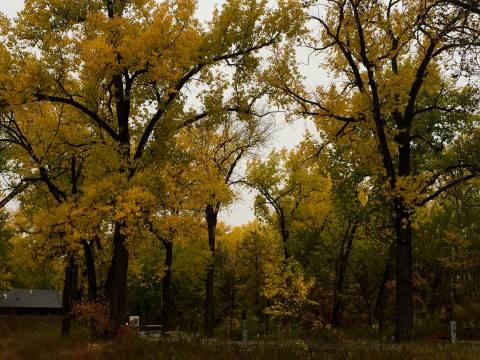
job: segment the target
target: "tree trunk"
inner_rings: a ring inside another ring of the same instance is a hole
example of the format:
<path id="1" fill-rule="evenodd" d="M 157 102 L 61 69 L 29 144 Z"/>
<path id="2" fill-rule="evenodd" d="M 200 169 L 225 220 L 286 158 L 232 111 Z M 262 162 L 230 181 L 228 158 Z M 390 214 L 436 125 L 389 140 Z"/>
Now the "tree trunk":
<path id="1" fill-rule="evenodd" d="M 351 272 L 355 279 L 355 280 L 359 286 L 360 294 L 362 299 L 363 299 L 368 316 L 368 322 L 370 326 L 373 324 L 372 310 L 371 299 L 371 294 L 369 284 L 368 275 L 366 269 L 364 269 L 364 265 L 360 265 L 359 270 L 361 271 L 359 272 L 355 269 L 351 269 Z"/>
<path id="2" fill-rule="evenodd" d="M 397 239 L 396 246 L 396 328 L 395 337 L 397 341 L 407 341 L 412 338 L 413 324 L 413 292 L 412 275 L 413 271 L 412 250 L 412 233 L 410 217 L 403 203 L 397 205 L 396 235 Z"/>
<path id="3" fill-rule="evenodd" d="M 170 330 L 170 317 L 173 307 L 171 292 L 172 265 L 173 263 L 173 242 L 164 240 L 163 243 L 166 251 L 165 258 L 165 274 L 162 280 L 162 306 L 161 317 L 163 328 L 166 332 Z"/>
<path id="4" fill-rule="evenodd" d="M 126 245 L 127 236 L 125 234 L 126 224 L 121 222 L 116 221 L 114 225 L 115 226 L 113 242 L 113 254 L 112 259 L 108 273 L 106 287 L 109 310 L 109 318 L 111 323 L 116 327 L 126 323 L 127 317 L 127 279 L 129 255 Z M 123 161 L 119 169 L 120 173 L 125 174 L 127 178 L 127 183 L 131 181 L 135 173 L 136 169 L 132 164 L 130 151 L 131 143 L 129 123 L 129 118 L 131 106 L 130 94 L 126 89 L 121 72 L 112 76 L 113 93 L 115 102 L 116 118 L 118 129 L 118 137 L 116 140 L 119 147 L 119 154 Z M 106 0 L 107 14 L 110 19 L 120 18 L 123 14 L 125 1 Z M 119 53 L 116 54 L 117 65 L 121 64 L 121 57 Z M 113 48 L 117 47 L 112 43 Z"/>
<path id="5" fill-rule="evenodd" d="M 62 299 L 62 303 L 64 314 L 62 322 L 61 334 L 66 335 L 70 334 L 71 326 L 73 303 L 75 299 L 78 285 L 78 267 L 73 256 L 70 256 L 68 263 L 65 269 L 65 275 L 63 293 Z"/>
<path id="6" fill-rule="evenodd" d="M 339 327 L 339 321 L 340 315 L 342 308 L 342 299 L 344 282 L 347 266 L 347 265 L 351 250 L 354 236 L 357 228 L 357 224 L 353 224 L 353 228 L 350 222 L 343 238 L 340 250 L 338 264 L 336 271 L 336 275 L 335 284 L 333 304 L 331 323 L 332 327 Z"/>
<path id="7" fill-rule="evenodd" d="M 265 335 L 268 336 L 270 332 L 270 317 L 268 313 L 265 313 L 266 327 L 265 331 L 266 329 Z M 271 307 L 271 299 L 268 299 L 267 302 L 267 308 Z"/>
<path id="8" fill-rule="evenodd" d="M 87 278 L 88 288 L 88 302 L 95 302 L 97 298 L 98 293 L 97 286 L 96 271 L 93 250 L 93 244 L 90 244 L 86 241 L 82 241 L 82 246 L 83 244 L 85 262 Z"/>
<path id="9" fill-rule="evenodd" d="M 412 338 L 413 326 L 413 290 L 412 279 L 413 269 L 411 213 L 405 198 L 399 195 L 394 201 L 395 212 L 396 252 L 396 326 L 395 337 L 397 341 L 407 341 Z M 400 128 L 397 140 L 399 145 L 398 150 L 399 155 L 398 172 L 399 177 L 407 177 L 411 175 L 411 170 L 410 166 L 411 158 L 411 153 L 410 134 L 408 128 Z"/>
<path id="10" fill-rule="evenodd" d="M 107 278 L 106 286 L 109 309 L 109 317 L 112 324 L 118 327 L 126 322 L 127 308 L 127 282 L 128 262 L 129 254 L 125 244 L 126 236 L 121 232 L 125 225 L 118 222 L 115 224 L 115 228 L 113 242 L 113 255 Z"/>
<path id="11" fill-rule="evenodd" d="M 279 215 L 279 219 L 280 229 L 282 240 L 284 252 L 284 256 L 285 260 L 288 260 L 290 256 L 289 249 L 288 250 L 289 231 L 288 231 L 285 219 L 283 215 Z"/>
<path id="12" fill-rule="evenodd" d="M 214 274 L 215 252 L 216 228 L 217 224 L 218 210 L 211 205 L 207 205 L 206 210 L 206 217 L 208 232 L 208 240 L 211 256 L 210 263 L 207 270 L 206 282 L 205 305 L 205 334 L 208 338 L 213 336 L 214 320 Z"/>
<path id="13" fill-rule="evenodd" d="M 378 324 L 379 328 L 379 333 L 383 333 L 384 327 L 384 318 L 385 308 L 387 301 L 388 297 L 387 288 L 387 281 L 391 278 L 393 271 L 393 259 L 395 252 L 395 244 L 392 244 L 391 248 L 390 248 L 388 257 L 379 288 L 376 301 L 375 306 L 373 313 L 374 318 Z"/>

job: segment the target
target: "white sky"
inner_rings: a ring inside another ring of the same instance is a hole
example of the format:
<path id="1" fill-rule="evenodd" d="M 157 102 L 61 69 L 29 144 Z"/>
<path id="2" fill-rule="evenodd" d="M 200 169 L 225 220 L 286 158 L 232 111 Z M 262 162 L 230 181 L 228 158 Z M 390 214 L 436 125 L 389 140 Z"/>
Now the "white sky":
<path id="1" fill-rule="evenodd" d="M 281 148 L 283 147 L 292 148 L 298 144 L 302 138 L 304 133 L 307 128 L 312 129 L 312 126 L 301 119 L 292 124 L 286 124 L 282 119 L 278 119 L 277 124 L 278 129 L 265 152 L 266 154 L 273 148 Z M 253 203 L 254 195 L 246 191 L 242 191 L 240 199 L 228 209 L 224 210 L 220 215 L 222 220 L 231 225 L 238 225 L 243 224 L 253 219 Z M 23 0 L 0 0 L 0 11 L 13 18 L 23 7 Z M 209 19 L 215 5 L 220 6 L 225 0 L 199 0 L 198 14 L 201 19 Z M 310 60 L 309 66 L 300 67 L 307 76 L 309 83 L 320 83 L 321 80 L 325 81 L 325 77 L 321 70 L 316 66 L 312 65 Z M 307 54 L 300 59 L 301 63 L 307 63 Z"/>

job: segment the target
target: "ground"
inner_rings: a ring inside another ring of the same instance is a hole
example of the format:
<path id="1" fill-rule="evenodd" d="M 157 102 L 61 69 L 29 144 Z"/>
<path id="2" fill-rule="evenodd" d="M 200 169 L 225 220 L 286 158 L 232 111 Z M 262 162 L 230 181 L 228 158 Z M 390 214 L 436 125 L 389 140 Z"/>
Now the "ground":
<path id="1" fill-rule="evenodd" d="M 372 340 L 354 340 L 350 339 L 321 341 L 302 341 L 271 339 L 267 341 L 256 341 L 245 344 L 223 340 L 205 340 L 199 337 L 189 336 L 164 338 L 160 341 L 152 341 L 139 338 L 133 331 L 122 331 L 114 340 L 92 340 L 89 336 L 86 328 L 76 327 L 70 337 L 60 337 L 58 320 L 51 319 L 40 322 L 33 326 L 17 322 L 13 327 L 11 322 L 0 321 L 0 360 L 20 359 L 29 360 L 55 360 L 60 359 L 91 360 L 156 359 L 162 360 L 205 359 L 238 360 L 337 359 L 369 359 L 403 360 L 416 359 L 455 359 L 468 360 L 480 359 L 480 343 L 466 342 L 455 344 L 427 342 L 413 342 L 408 344 L 382 343 Z"/>

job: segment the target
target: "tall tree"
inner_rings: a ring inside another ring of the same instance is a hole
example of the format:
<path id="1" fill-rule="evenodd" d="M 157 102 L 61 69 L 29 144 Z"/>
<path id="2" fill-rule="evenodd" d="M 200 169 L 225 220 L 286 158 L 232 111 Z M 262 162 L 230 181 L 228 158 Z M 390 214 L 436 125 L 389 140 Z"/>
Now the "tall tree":
<path id="1" fill-rule="evenodd" d="M 205 299 L 205 332 L 206 336 L 212 336 L 215 323 L 214 300 L 214 284 L 216 253 L 216 236 L 218 221 L 218 216 L 221 209 L 227 207 L 234 197 L 233 186 L 239 182 L 238 169 L 242 161 L 264 145 L 269 136 L 269 123 L 262 119 L 269 113 L 261 114 L 254 111 L 254 103 L 261 95 L 255 95 L 252 100 L 245 102 L 238 98 L 239 107 L 246 110 L 241 112 L 220 117 L 212 117 L 203 124 L 185 132 L 184 144 L 193 157 L 191 165 L 196 168 L 199 194 L 203 201 L 205 222 L 207 227 L 208 241 L 211 257 L 206 276 Z M 246 107 L 239 105 L 243 103 L 249 104 Z"/>
<path id="2" fill-rule="evenodd" d="M 284 35 L 290 35 L 298 31 L 302 18 L 297 1 L 280 1 L 277 8 L 268 9 L 266 1 L 229 0 L 205 27 L 195 17 L 196 1 L 168 1 L 88 0 L 60 2 L 51 0 L 26 0 L 24 8 L 8 35 L 12 41 L 7 44 L 12 62 L 9 73 L 12 77 L 7 86 L 13 95 L 8 102 L 20 102 L 36 101 L 63 104 L 78 112 L 96 134 L 117 152 L 120 162 L 117 172 L 119 180 L 129 187 L 142 163 L 145 151 L 151 144 L 154 131 L 161 123 L 175 129 L 204 118 L 206 111 L 191 111 L 191 121 L 177 123 L 171 113 L 186 106 L 188 98 L 187 87 L 200 78 L 207 80 L 217 64 L 221 63 L 243 69 L 257 66 L 256 54 L 261 49 L 279 42 Z M 117 325 L 124 323 L 126 316 L 126 298 L 129 252 L 127 247 L 128 225 L 124 220 L 116 220 L 113 226 L 113 254 L 107 283 L 110 318 Z"/>
<path id="3" fill-rule="evenodd" d="M 31 104 L 27 106 L 10 106 L 0 117 L 1 144 L 11 153 L 10 166 L 10 173 L 21 180 L 16 183 L 29 185 L 30 192 L 35 191 L 36 195 L 23 194 L 20 198 L 22 205 L 30 204 L 40 215 L 45 215 L 44 211 L 56 213 L 56 218 L 39 216 L 24 228 L 18 230 L 43 234 L 45 239 L 41 243 L 44 247 L 43 251 L 48 257 L 54 255 L 65 257 L 64 300 L 64 307 L 66 314 L 61 333 L 68 334 L 70 327 L 71 312 L 77 292 L 78 269 L 77 258 L 79 258 L 77 247 L 82 244 L 88 282 L 88 288 L 90 301 L 96 300 L 97 288 L 93 250 L 93 239 L 99 236 L 88 232 L 93 229 L 74 222 L 66 211 L 75 211 L 78 205 L 83 183 L 82 170 L 95 143 L 90 140 L 88 130 L 70 118 L 73 114 L 61 106 L 53 106 L 46 104 Z M 57 238 L 57 241 L 48 242 L 52 238 Z M 19 207 L 18 212 L 22 213 L 23 207 Z M 42 200 L 37 199 L 40 193 Z M 71 120 L 69 126 L 64 125 Z"/>
<path id="4" fill-rule="evenodd" d="M 443 152 L 434 150 L 439 135 L 443 147 L 453 139 L 439 130 L 442 125 L 452 129 L 460 122 L 463 133 L 472 123 L 468 114 L 473 112 L 475 105 L 458 97 L 451 103 L 448 99 L 453 92 L 468 93 L 469 89 L 456 88 L 455 82 L 443 76 L 441 68 L 448 67 L 446 57 L 465 47 L 475 45 L 476 19 L 470 12 L 434 0 L 420 3 L 405 1 L 377 1 L 363 0 L 327 1 L 313 1 L 309 11 L 311 22 L 319 26 L 321 37 L 306 44 L 315 52 L 324 51 L 327 55 L 325 68 L 337 77 L 337 82 L 328 88 L 320 86 L 312 93 L 305 89 L 298 80 L 288 80 L 284 75 L 288 66 L 298 75 L 298 70 L 288 57 L 280 58 L 271 76 L 273 85 L 298 104 L 298 112 L 315 118 L 323 132 L 333 141 L 340 133 L 348 133 L 351 128 L 364 139 L 357 152 L 371 157 L 372 166 L 379 165 L 374 172 L 385 179 L 395 217 L 396 257 L 396 338 L 401 341 L 411 339 L 413 326 L 412 253 L 412 216 L 417 206 L 424 204 L 455 184 L 471 179 L 478 174 L 478 164 L 462 160 L 436 170 L 421 168 L 431 161 L 416 155 L 421 149 L 438 156 Z M 314 5 L 324 5 L 324 11 L 319 11 Z M 462 120 L 453 114 L 463 113 Z M 431 124 L 432 116 L 439 125 Z M 415 193 L 419 187 L 422 194 Z"/>

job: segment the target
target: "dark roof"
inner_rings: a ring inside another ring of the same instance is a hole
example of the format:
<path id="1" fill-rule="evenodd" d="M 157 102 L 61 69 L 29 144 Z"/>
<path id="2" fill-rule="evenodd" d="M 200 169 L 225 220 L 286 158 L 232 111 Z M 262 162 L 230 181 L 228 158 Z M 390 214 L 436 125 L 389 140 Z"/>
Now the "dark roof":
<path id="1" fill-rule="evenodd" d="M 62 299 L 61 292 L 57 290 L 41 289 L 11 289 L 4 292 L 0 292 L 0 308 L 35 308 L 58 309 L 62 309 Z"/>

